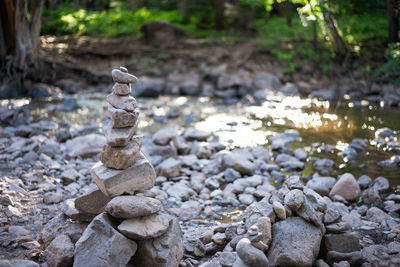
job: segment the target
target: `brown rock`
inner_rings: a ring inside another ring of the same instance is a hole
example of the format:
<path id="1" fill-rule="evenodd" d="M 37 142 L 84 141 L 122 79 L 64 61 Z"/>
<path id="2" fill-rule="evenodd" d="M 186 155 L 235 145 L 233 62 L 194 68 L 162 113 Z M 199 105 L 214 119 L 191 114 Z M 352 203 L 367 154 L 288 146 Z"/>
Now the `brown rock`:
<path id="1" fill-rule="evenodd" d="M 134 136 L 128 144 L 127 146 L 121 147 L 113 147 L 107 144 L 103 146 L 103 150 L 100 157 L 101 162 L 106 166 L 110 168 L 117 169 L 125 169 L 132 165 L 136 161 L 140 154 L 140 150 L 142 146 L 143 142 L 143 136 Z"/>
<path id="2" fill-rule="evenodd" d="M 103 192 L 96 188 L 91 191 L 75 199 L 75 208 L 85 213 L 93 214 L 95 215 L 99 214 L 104 211 L 105 207 L 107 204 L 111 199 L 111 198 L 102 193 Z"/>
<path id="3" fill-rule="evenodd" d="M 136 162 L 130 168 L 123 170 L 117 170 L 108 168 L 99 162 L 92 168 L 91 172 L 95 182 L 101 191 L 105 194 L 111 197 L 122 195 L 123 193 L 132 194 L 139 190 L 147 190 L 153 188 L 156 175 L 153 167 L 143 153 L 140 153 L 140 155 Z"/>
<path id="4" fill-rule="evenodd" d="M 61 211 L 66 215 L 73 220 L 78 221 L 82 221 L 89 222 L 97 215 L 95 214 L 94 214 L 83 212 L 75 208 L 74 199 L 69 199 L 65 201 L 64 202 L 62 206 L 61 204 Z"/>
<path id="5" fill-rule="evenodd" d="M 118 109 L 122 109 L 130 112 L 134 111 L 137 107 L 136 99 L 134 97 L 130 96 L 117 96 L 117 95 L 113 93 L 107 96 L 107 102 L 114 107 Z"/>
<path id="6" fill-rule="evenodd" d="M 115 95 L 122 96 L 129 95 L 131 92 L 131 88 L 130 84 L 124 83 L 118 83 L 118 82 L 113 86 L 112 91 Z"/>
<path id="7" fill-rule="evenodd" d="M 110 116 L 113 128 L 121 128 L 133 126 L 135 125 L 138 119 L 139 115 L 139 111 L 137 108 L 135 111 L 131 112 L 126 111 L 122 109 L 117 109 L 111 106 L 110 105 L 108 109 Z"/>
<path id="8" fill-rule="evenodd" d="M 108 125 L 106 132 L 106 140 L 108 145 L 113 146 L 126 146 L 131 139 L 132 137 L 135 133 L 137 128 L 138 123 L 138 119 L 133 127 L 117 128 L 113 128 L 112 125 Z"/>
<path id="9" fill-rule="evenodd" d="M 120 67 L 120 70 L 116 69 L 113 69 L 112 72 L 112 77 L 114 82 L 125 83 L 136 83 L 138 80 L 138 78 L 131 74 L 127 73 L 126 68 L 121 69 Z"/>
<path id="10" fill-rule="evenodd" d="M 141 240 L 155 238 L 160 236 L 166 232 L 172 219 L 171 215 L 163 214 L 153 214 L 153 215 L 136 218 L 129 219 L 125 220 L 118 226 L 118 230 L 127 237 L 136 240 Z"/>
<path id="11" fill-rule="evenodd" d="M 344 173 L 340 178 L 333 187 L 330 192 L 329 195 L 332 199 L 335 195 L 339 195 L 342 196 L 345 200 L 350 201 L 356 200 L 359 196 L 360 196 L 361 192 L 360 188 L 356 180 L 353 175 L 349 173 Z"/>
<path id="12" fill-rule="evenodd" d="M 162 205 L 160 201 L 156 199 L 148 197 L 142 196 L 118 196 L 111 200 L 106 207 L 106 211 L 116 218 L 122 218 L 127 219 L 150 215 L 158 212 L 162 209 Z"/>

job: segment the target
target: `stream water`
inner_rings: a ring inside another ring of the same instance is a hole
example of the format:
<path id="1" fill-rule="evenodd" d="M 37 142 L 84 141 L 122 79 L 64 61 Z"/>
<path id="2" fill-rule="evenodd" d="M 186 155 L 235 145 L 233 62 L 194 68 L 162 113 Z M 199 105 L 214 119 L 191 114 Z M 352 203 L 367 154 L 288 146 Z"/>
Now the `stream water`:
<path id="1" fill-rule="evenodd" d="M 296 129 L 300 134 L 300 139 L 289 146 L 289 148 L 304 148 L 311 157 L 328 158 L 334 160 L 335 167 L 331 175 L 335 175 L 350 171 L 356 178 L 365 173 L 372 178 L 380 176 L 388 178 L 393 186 L 400 185 L 400 169 L 392 169 L 378 166 L 378 162 L 389 158 L 395 154 L 376 148 L 373 143 L 375 130 L 386 127 L 396 131 L 400 131 L 400 110 L 384 109 L 378 106 L 354 107 L 353 103 L 320 101 L 313 99 L 303 99 L 299 97 L 272 97 L 261 106 L 250 106 L 239 103 L 231 105 L 226 105 L 220 100 L 201 97 L 163 96 L 156 99 L 137 98 L 141 108 L 141 121 L 139 127 L 139 132 L 151 134 L 164 127 L 174 127 L 180 130 L 191 127 L 213 132 L 218 137 L 220 142 L 231 148 L 259 145 L 268 145 L 268 137 L 285 131 L 289 129 Z M 105 99 L 106 93 L 85 92 L 71 97 L 75 98 L 81 108 L 69 112 L 58 110 L 63 101 L 55 99 L 44 99 L 31 101 L 27 99 L 11 100 L 16 105 L 29 104 L 31 113 L 36 120 L 43 119 L 59 122 L 66 119 L 73 125 L 81 125 L 94 122 L 101 124 L 107 114 L 107 103 Z M 347 162 L 338 154 L 355 138 L 367 139 L 369 144 L 366 150 L 362 152 L 351 162 Z M 334 146 L 333 152 L 324 153 L 315 148 L 317 143 Z M 312 162 L 307 162 L 303 174 L 312 174 L 314 171 Z"/>

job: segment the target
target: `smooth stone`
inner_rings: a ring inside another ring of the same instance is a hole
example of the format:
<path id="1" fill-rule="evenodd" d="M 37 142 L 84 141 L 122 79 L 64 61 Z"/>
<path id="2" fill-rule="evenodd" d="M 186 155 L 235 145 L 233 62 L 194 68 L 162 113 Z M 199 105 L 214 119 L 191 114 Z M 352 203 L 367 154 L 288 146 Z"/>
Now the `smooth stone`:
<path id="1" fill-rule="evenodd" d="M 106 99 L 108 103 L 112 106 L 117 109 L 122 109 L 129 112 L 133 112 L 137 107 L 137 103 L 135 98 L 131 96 L 118 96 L 113 93 L 111 94 L 109 94 Z"/>
<path id="2" fill-rule="evenodd" d="M 50 266 L 59 267 L 70 266 L 73 264 L 74 250 L 74 245 L 71 240 L 69 236 L 63 234 L 56 237 L 50 244 L 44 252 L 46 260 L 46 263 Z"/>
<path id="3" fill-rule="evenodd" d="M 116 218 L 122 218 L 127 219 L 150 215 L 158 212 L 162 209 L 162 205 L 160 201 L 156 199 L 148 197 L 142 196 L 119 196 L 112 199 L 107 205 L 105 209 L 111 215 Z"/>
<path id="4" fill-rule="evenodd" d="M 329 193 L 335 184 L 337 182 L 335 178 L 331 177 L 316 177 L 307 182 L 306 186 L 310 188 L 322 196 L 328 196 Z"/>
<path id="5" fill-rule="evenodd" d="M 107 144 L 103 146 L 103 150 L 100 157 L 100 161 L 106 166 L 110 168 L 121 170 L 125 169 L 132 165 L 137 160 L 140 155 L 140 151 L 143 143 L 143 136 L 134 136 L 129 142 L 127 146 L 121 147 L 113 147 Z"/>
<path id="6" fill-rule="evenodd" d="M 94 219 L 86 229 L 76 244 L 74 256 L 74 267 L 79 267 L 83 266 L 88 267 L 106 267 L 110 266 L 113 267 L 126 266 L 137 249 L 137 244 L 124 236 L 115 229 L 115 224 L 110 216 L 105 213 L 102 213 L 94 218 Z"/>
<path id="7" fill-rule="evenodd" d="M 371 184 L 372 180 L 369 176 L 365 175 L 363 175 L 359 177 L 357 182 L 358 182 L 359 185 L 361 189 L 366 189 Z"/>
<path id="8" fill-rule="evenodd" d="M 108 109 L 113 128 L 122 128 L 135 126 L 137 122 L 139 115 L 139 111 L 140 110 L 136 109 L 133 111 L 129 112 L 122 109 L 117 109 L 112 106 L 109 106 Z"/>
<path id="9" fill-rule="evenodd" d="M 115 95 L 122 96 L 129 95 L 131 92 L 131 88 L 130 84 L 124 83 L 118 83 L 118 82 L 112 87 L 112 91 Z"/>
<path id="10" fill-rule="evenodd" d="M 160 164 L 156 167 L 157 174 L 160 176 L 163 176 L 168 178 L 172 178 L 178 176 L 179 176 L 181 168 L 181 161 L 173 158 L 169 158 L 165 160 Z"/>
<path id="11" fill-rule="evenodd" d="M 74 202 L 75 206 L 76 209 L 84 213 L 92 214 L 96 215 L 102 213 L 104 210 L 107 204 L 111 199 L 111 198 L 107 196 L 100 190 L 96 188 L 96 189 L 93 190 L 83 195 L 76 198 Z"/>
<path id="12" fill-rule="evenodd" d="M 133 262 L 138 266 L 145 266 L 170 267 L 174 267 L 178 266 L 183 256 L 184 252 L 183 237 L 182 232 L 177 219 L 172 219 L 169 227 L 165 233 L 161 236 L 157 238 L 153 239 L 149 239 L 138 242 L 138 250 L 136 254 L 133 259 Z"/>
<path id="13" fill-rule="evenodd" d="M 254 174 L 256 167 L 254 163 L 252 162 L 247 158 L 239 153 L 229 153 L 225 155 L 223 159 L 226 166 L 232 168 L 237 171 L 243 175 L 248 175 L 250 176 Z"/>
<path id="14" fill-rule="evenodd" d="M 173 137 L 177 136 L 178 134 L 175 128 L 168 127 L 160 130 L 155 133 L 152 138 L 153 143 L 157 144 L 155 145 L 159 145 L 163 146 L 169 144 Z"/>
<path id="15" fill-rule="evenodd" d="M 360 195 L 361 193 L 360 187 L 357 182 L 353 175 L 349 173 L 344 173 L 336 183 L 331 190 L 328 196 L 332 198 L 336 195 L 341 195 L 345 200 L 350 201 L 356 200 Z"/>
<path id="16" fill-rule="evenodd" d="M 106 141 L 108 145 L 115 147 L 127 146 L 130 141 L 134 135 L 136 131 L 138 123 L 138 121 L 137 120 L 135 125 L 131 127 L 119 128 L 113 128 L 111 124 L 108 125 L 106 129 Z"/>
<path id="17" fill-rule="evenodd" d="M 193 140 L 202 141 L 206 141 L 211 135 L 211 133 L 193 128 L 189 128 L 184 131 L 183 136 L 187 141 L 195 141 Z"/>
<path id="18" fill-rule="evenodd" d="M 102 146 L 105 144 L 106 140 L 104 136 L 103 135 L 95 134 L 93 134 L 95 133 L 83 136 L 79 136 L 67 141 L 66 143 L 67 151 L 69 157 L 80 157 L 84 158 L 87 157 L 91 157 L 100 153 L 101 151 Z"/>
<path id="19" fill-rule="evenodd" d="M 258 227 L 259 231 L 262 235 L 261 242 L 268 246 L 269 246 L 272 240 L 271 225 L 271 221 L 269 217 L 259 217 L 255 225 Z M 256 247 L 260 249 L 264 248 L 264 247 L 261 243 L 259 247 L 257 244 L 252 244 Z"/>
<path id="20" fill-rule="evenodd" d="M 290 191 L 287 193 L 284 199 L 284 204 L 289 207 L 292 211 L 297 211 L 301 206 L 303 204 L 305 199 L 302 191 L 298 189 L 295 189 Z"/>
<path id="21" fill-rule="evenodd" d="M 268 252 L 268 256 L 271 266 L 312 266 L 313 262 L 315 261 L 319 251 L 322 235 L 320 229 L 309 223 L 299 217 L 290 217 L 285 220 L 273 224 L 272 229 L 272 236 L 274 237 Z"/>
<path id="22" fill-rule="evenodd" d="M 138 80 L 138 78 L 133 75 L 118 69 L 113 69 L 111 73 L 112 75 L 113 81 L 119 83 L 136 83 Z"/>
<path id="23" fill-rule="evenodd" d="M 139 190 L 147 190 L 153 188 L 156 175 L 155 170 L 143 153 L 140 153 L 140 155 L 136 162 L 130 167 L 124 170 L 117 170 L 108 168 L 99 162 L 93 166 L 91 173 L 95 182 L 101 191 L 108 196 L 112 197 L 121 195 L 125 193 L 132 194 Z"/>
<path id="24" fill-rule="evenodd" d="M 326 234 L 323 238 L 321 244 L 321 251 L 322 255 L 326 255 L 329 251 L 334 251 L 343 253 L 347 253 L 355 251 L 360 251 L 361 248 L 360 245 L 358 237 L 354 234 L 350 233 L 343 233 L 339 234 Z"/>
<path id="25" fill-rule="evenodd" d="M 166 232 L 172 219 L 171 215 L 163 214 L 152 214 L 152 215 L 129 219 L 125 220 L 118 226 L 118 230 L 127 237 L 131 239 L 137 240 L 141 240 L 155 238 L 160 236 Z"/>
<path id="26" fill-rule="evenodd" d="M 276 201 L 274 201 L 272 205 L 273 205 L 273 207 L 274 211 L 279 219 L 284 220 L 286 219 L 286 212 L 284 207 L 280 202 Z"/>
<path id="27" fill-rule="evenodd" d="M 269 266 L 268 258 L 265 255 L 262 251 L 252 246 L 250 240 L 246 238 L 242 238 L 238 243 L 236 247 L 236 251 L 238 256 L 247 264 L 251 265 L 253 267 L 262 267 Z"/>

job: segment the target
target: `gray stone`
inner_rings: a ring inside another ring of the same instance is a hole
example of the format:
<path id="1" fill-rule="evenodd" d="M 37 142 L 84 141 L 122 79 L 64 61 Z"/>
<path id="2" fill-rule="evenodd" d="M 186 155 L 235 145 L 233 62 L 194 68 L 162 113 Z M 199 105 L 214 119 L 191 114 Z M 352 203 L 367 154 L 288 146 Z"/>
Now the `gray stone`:
<path id="1" fill-rule="evenodd" d="M 92 214 L 97 215 L 103 212 L 107 204 L 111 199 L 111 198 L 102 193 L 102 191 L 96 188 L 81 196 L 75 199 L 74 204 L 75 208 L 84 213 Z"/>
<path id="2" fill-rule="evenodd" d="M 297 189 L 295 189 L 290 191 L 287 193 L 284 199 L 284 204 L 289 207 L 292 211 L 297 211 L 301 206 L 304 202 L 305 199 L 302 191 Z"/>
<path id="3" fill-rule="evenodd" d="M 134 258 L 134 263 L 138 266 L 149 266 L 167 267 L 178 266 L 183 256 L 184 248 L 182 238 L 182 232 L 180 228 L 179 223 L 177 219 L 173 219 L 170 224 L 170 225 L 165 234 L 157 238 L 140 241 L 138 244 L 138 251 Z"/>
<path id="4" fill-rule="evenodd" d="M 137 107 L 137 103 L 135 98 L 131 96 L 118 96 L 113 93 L 111 94 L 109 94 L 106 99 L 108 103 L 112 106 L 117 109 L 122 109 L 126 111 L 131 112 L 135 111 Z"/>
<path id="5" fill-rule="evenodd" d="M 0 260 L 0 267 L 38 267 L 41 266 L 37 263 L 33 261 L 27 260 Z"/>
<path id="6" fill-rule="evenodd" d="M 160 201 L 154 198 L 147 197 L 143 196 L 119 196 L 112 199 L 107 205 L 105 209 L 106 211 L 116 218 L 122 218 L 126 219 L 139 217 L 143 216 L 147 216 L 158 212 L 162 209 L 162 205 Z"/>
<path id="7" fill-rule="evenodd" d="M 129 238 L 136 240 L 152 239 L 160 236 L 166 232 L 172 219 L 171 215 L 163 214 L 152 214 L 152 215 L 135 218 L 125 220 L 118 226 L 118 230 L 123 234 Z"/>
<path id="8" fill-rule="evenodd" d="M 211 135 L 211 133 L 193 128 L 189 128 L 184 131 L 183 136 L 187 141 L 195 141 L 193 140 L 202 141 L 206 141 Z"/>
<path id="9" fill-rule="evenodd" d="M 239 242 L 236 247 L 236 251 L 238 256 L 247 264 L 248 264 L 253 267 L 264 267 L 269 265 L 268 259 L 262 251 L 252 246 L 250 240 L 246 238 L 242 238 Z"/>
<path id="10" fill-rule="evenodd" d="M 90 135 L 80 136 L 67 141 L 66 144 L 68 156 L 73 157 L 90 157 L 96 155 L 100 153 L 103 146 L 106 142 L 106 138 L 104 136 L 97 134 L 88 134 Z"/>
<path id="11" fill-rule="evenodd" d="M 232 252 L 222 252 L 219 259 L 220 263 L 223 267 L 229 267 L 233 266 L 234 263 L 236 259 L 236 253 Z"/>
<path id="12" fill-rule="evenodd" d="M 168 158 L 156 167 L 157 174 L 161 176 L 164 176 L 168 178 L 178 177 L 181 169 L 181 161 L 173 158 Z"/>
<path id="13" fill-rule="evenodd" d="M 71 168 L 62 172 L 61 177 L 62 178 L 64 182 L 69 183 L 75 182 L 80 176 L 80 175 L 75 169 L 71 169 Z"/>
<path id="14" fill-rule="evenodd" d="M 175 135 L 176 137 L 178 133 L 177 133 L 176 129 L 168 127 L 169 128 L 164 128 L 155 133 L 152 138 L 153 143 L 154 143 L 157 145 L 162 145 L 160 146 L 166 145 L 172 140 Z"/>
<path id="15" fill-rule="evenodd" d="M 117 109 L 112 106 L 109 106 L 108 109 L 109 115 L 112 123 L 112 127 L 115 128 L 122 128 L 135 126 L 137 122 L 139 115 L 139 110 L 137 109 L 131 112 L 126 111 L 122 109 Z"/>
<path id="16" fill-rule="evenodd" d="M 111 73 L 114 82 L 123 83 L 136 83 L 138 80 L 138 78 L 133 75 L 118 69 L 113 69 Z"/>
<path id="17" fill-rule="evenodd" d="M 244 175 L 253 175 L 255 170 L 255 164 L 248 159 L 244 156 L 239 153 L 229 153 L 225 155 L 224 156 L 224 162 L 227 167 L 230 167 L 234 169 Z"/>
<path id="18" fill-rule="evenodd" d="M 317 256 L 319 251 L 322 234 L 318 228 L 298 217 L 290 217 L 285 220 L 275 223 L 272 227 L 272 236 L 274 237 L 268 252 L 268 258 L 272 266 L 312 266 Z"/>
<path id="19" fill-rule="evenodd" d="M 131 92 L 131 88 L 130 84 L 122 83 L 117 83 L 119 82 L 115 83 L 112 89 L 112 91 L 115 95 L 122 96 L 129 95 Z"/>
<path id="20" fill-rule="evenodd" d="M 93 166 L 91 173 L 95 182 L 101 191 L 106 195 L 112 197 L 124 194 L 124 193 L 131 194 L 139 190 L 147 190 L 153 188 L 156 175 L 153 167 L 142 152 L 140 156 L 134 165 L 124 170 L 116 170 L 108 168 L 99 162 Z"/>
<path id="21" fill-rule="evenodd" d="M 103 146 L 103 149 L 100 157 L 100 161 L 106 166 L 110 168 L 122 170 L 127 168 L 134 164 L 137 159 L 138 159 L 140 155 L 140 151 L 143 143 L 143 136 L 135 136 L 128 142 L 127 146 L 121 147 L 113 147 L 107 144 Z"/>
<path id="22" fill-rule="evenodd" d="M 124 146 L 128 145 L 136 131 L 137 127 L 139 121 L 137 120 L 135 125 L 131 127 L 117 128 L 113 128 L 111 124 L 107 125 L 105 136 L 106 134 L 106 140 L 107 144 L 114 147 L 117 146 Z"/>
<path id="23" fill-rule="evenodd" d="M 342 233 L 340 234 L 326 234 L 323 239 L 321 245 L 321 252 L 324 256 L 325 255 L 330 251 L 334 251 L 343 253 L 347 253 L 355 251 L 360 251 L 360 245 L 358 237 L 354 234 L 350 233 Z"/>
<path id="24" fill-rule="evenodd" d="M 371 184 L 372 180 L 369 176 L 366 175 L 362 175 L 362 177 L 361 175 L 357 181 L 361 189 L 365 189 Z"/>
<path id="25" fill-rule="evenodd" d="M 61 207 L 61 211 L 66 215 L 73 220 L 83 221 L 87 221 L 88 222 L 92 220 L 96 215 L 97 214 L 92 214 L 83 212 L 75 208 L 75 206 L 74 199 L 69 199 L 65 201 Z"/>
<path id="26" fill-rule="evenodd" d="M 385 193 L 389 191 L 390 187 L 389 183 L 387 179 L 381 176 L 376 178 L 375 178 L 371 185 L 370 186 L 372 189 L 380 194 L 381 194 Z"/>
<path id="27" fill-rule="evenodd" d="M 306 186 L 312 189 L 316 192 L 322 196 L 328 196 L 329 193 L 332 188 L 335 184 L 336 183 L 336 179 L 332 177 L 316 177 L 307 182 Z"/>
<path id="28" fill-rule="evenodd" d="M 284 220 L 286 219 L 286 212 L 284 207 L 280 202 L 276 201 L 275 201 L 272 203 L 273 207 L 275 213 L 279 219 Z"/>
<path id="29" fill-rule="evenodd" d="M 95 218 L 89 225 L 76 244 L 75 248 L 74 263 L 74 267 L 79 267 L 84 266 L 88 267 L 111 266 L 126 266 L 130 259 L 135 253 L 137 249 L 137 244 L 133 241 L 125 237 L 116 230 L 115 229 L 115 224 L 110 216 L 105 213 L 102 213 Z"/>
<path id="30" fill-rule="evenodd" d="M 46 262 L 48 266 L 61 267 L 67 267 L 73 265 L 74 249 L 74 245 L 68 235 L 59 235 L 54 239 L 46 249 L 44 253 L 45 254 Z"/>
<path id="31" fill-rule="evenodd" d="M 332 199 L 335 195 L 339 195 L 342 196 L 345 200 L 350 201 L 355 200 L 360 196 L 361 192 L 360 187 L 357 182 L 353 175 L 349 173 L 344 173 L 330 191 L 329 195 Z"/>

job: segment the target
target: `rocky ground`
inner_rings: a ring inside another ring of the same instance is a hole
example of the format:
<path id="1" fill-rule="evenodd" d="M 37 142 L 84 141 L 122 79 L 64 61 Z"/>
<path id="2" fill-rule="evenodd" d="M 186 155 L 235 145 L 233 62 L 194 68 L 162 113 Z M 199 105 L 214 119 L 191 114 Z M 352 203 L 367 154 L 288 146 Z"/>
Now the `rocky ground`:
<path id="1" fill-rule="evenodd" d="M 400 264 L 400 188 L 392 188 L 384 177 L 354 176 L 348 173 L 336 177 L 330 176 L 334 164 L 331 159 L 309 157 L 307 152 L 301 148 L 294 150 L 286 147 L 292 142 L 301 137 L 297 131 L 290 130 L 270 138 L 270 145 L 229 150 L 210 132 L 189 128 L 181 132 L 171 128 L 164 128 L 145 140 L 143 146 L 144 153 L 148 155 L 157 172 L 155 187 L 141 193 L 161 201 L 165 212 L 177 217 L 183 233 L 184 254 L 179 266 L 266 266 L 268 261 L 270 265 L 303 266 L 333 266 L 395 266 Z M 89 223 L 81 221 L 70 201 L 93 189 L 93 183 L 90 170 L 98 160 L 105 138 L 99 131 L 99 124 L 90 124 L 79 127 L 71 127 L 65 122 L 59 123 L 40 121 L 19 126 L 1 128 L 1 196 L 0 259 L 9 260 L 12 266 L 36 266 L 15 261 L 21 259 L 34 261 L 44 266 L 64 266 L 73 263 L 74 246 Z M 398 134 L 389 129 L 377 130 L 374 144 L 379 148 L 399 153 Z M 341 155 L 350 159 L 363 151 L 367 145 L 365 140 L 354 139 Z M 301 174 L 305 163 L 312 161 L 319 173 L 307 176 Z M 29 115 L 20 110 L 9 110 L 10 119 L 29 119 Z M 380 163 L 397 168 L 399 162 L 398 155 Z M 319 149 L 330 149 L 326 146 Z"/>

